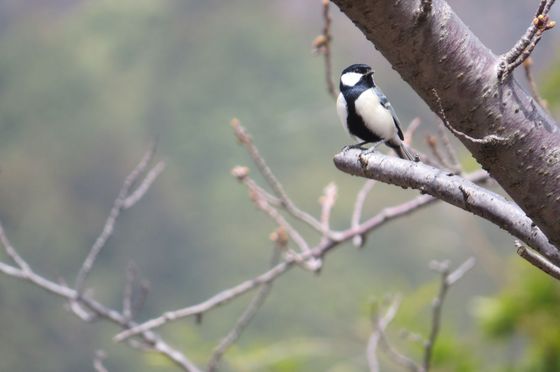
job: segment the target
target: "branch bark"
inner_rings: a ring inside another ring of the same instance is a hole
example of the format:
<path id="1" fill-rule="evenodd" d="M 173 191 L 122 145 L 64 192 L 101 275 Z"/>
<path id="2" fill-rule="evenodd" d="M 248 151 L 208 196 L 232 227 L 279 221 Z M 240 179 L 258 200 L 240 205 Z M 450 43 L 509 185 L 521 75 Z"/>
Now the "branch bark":
<path id="1" fill-rule="evenodd" d="M 543 233 L 525 214 L 516 204 L 508 201 L 503 197 L 479 186 L 457 175 L 420 163 L 412 162 L 374 152 L 367 155 L 361 155 L 361 150 L 352 149 L 337 154 L 334 159 L 335 165 L 341 170 L 347 173 L 376 180 L 406 188 L 414 188 L 481 217 L 493 223 L 524 242 L 557 266 L 560 262 L 560 252 L 556 247 L 549 243 L 547 238 Z"/>
<path id="2" fill-rule="evenodd" d="M 525 92 L 511 75 L 502 82 L 498 78 L 498 69 L 501 59 L 480 41 L 459 18 L 444 0 L 433 0 L 430 15 L 422 22 L 418 22 L 419 1 L 414 5 L 407 1 L 381 0 L 332 0 L 346 14 L 429 106 L 435 113 L 439 112 L 432 88 L 440 94 L 444 111 L 453 128 L 474 138 L 484 138 L 493 135 L 509 139 L 503 142 L 479 143 L 470 141 L 466 138 L 459 138 L 478 161 L 546 235 L 553 244 L 560 245 L 560 181 L 560 131 L 554 120 Z"/>

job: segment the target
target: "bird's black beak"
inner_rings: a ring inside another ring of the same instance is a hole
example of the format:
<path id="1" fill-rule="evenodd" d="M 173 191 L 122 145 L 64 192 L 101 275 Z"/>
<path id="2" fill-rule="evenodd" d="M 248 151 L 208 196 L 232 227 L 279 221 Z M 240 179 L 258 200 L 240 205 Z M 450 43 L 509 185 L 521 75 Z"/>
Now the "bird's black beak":
<path id="1" fill-rule="evenodd" d="M 372 76 L 374 73 L 374 71 L 372 70 L 368 72 L 364 75 L 367 76 Z"/>

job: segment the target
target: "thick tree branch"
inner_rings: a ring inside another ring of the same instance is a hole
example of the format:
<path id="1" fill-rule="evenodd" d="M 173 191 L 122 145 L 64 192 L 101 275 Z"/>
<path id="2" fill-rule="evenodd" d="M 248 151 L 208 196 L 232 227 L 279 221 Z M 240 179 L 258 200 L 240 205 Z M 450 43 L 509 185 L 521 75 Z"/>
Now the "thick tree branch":
<path id="1" fill-rule="evenodd" d="M 471 137 L 481 139 L 492 135 L 509 139 L 503 142 L 479 143 L 459 138 L 478 161 L 546 235 L 553 244 L 560 245 L 560 157 L 560 131 L 554 121 L 513 78 L 501 82 L 496 75 L 501 59 L 490 51 L 469 29 L 459 18 L 444 0 L 433 0 L 430 16 L 423 22 L 417 22 L 418 6 L 411 6 L 410 1 L 376 0 L 367 1 L 355 0 L 333 0 L 385 57 L 391 64 L 431 108 L 435 112 L 440 112 L 432 88 L 439 93 L 447 119 L 454 129 Z"/>
<path id="2" fill-rule="evenodd" d="M 521 240 L 552 262 L 556 264 L 560 263 L 560 251 L 550 243 L 545 235 L 533 223 L 518 206 L 499 195 L 474 184 L 461 177 L 421 163 L 411 162 L 388 156 L 376 152 L 361 156 L 361 150 L 352 149 L 336 155 L 334 159 L 335 165 L 341 170 L 347 173 L 376 180 L 406 188 L 414 188 L 481 217 L 493 223 Z"/>

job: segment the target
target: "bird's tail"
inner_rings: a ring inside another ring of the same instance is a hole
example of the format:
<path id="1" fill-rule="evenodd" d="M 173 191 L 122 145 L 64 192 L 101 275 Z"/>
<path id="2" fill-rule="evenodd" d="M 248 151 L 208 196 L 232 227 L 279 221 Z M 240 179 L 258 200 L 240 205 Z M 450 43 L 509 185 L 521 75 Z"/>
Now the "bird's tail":
<path id="1" fill-rule="evenodd" d="M 395 151 L 400 158 L 412 161 L 418 161 L 418 155 L 413 153 L 404 143 L 401 143 L 397 146 L 391 146 Z"/>

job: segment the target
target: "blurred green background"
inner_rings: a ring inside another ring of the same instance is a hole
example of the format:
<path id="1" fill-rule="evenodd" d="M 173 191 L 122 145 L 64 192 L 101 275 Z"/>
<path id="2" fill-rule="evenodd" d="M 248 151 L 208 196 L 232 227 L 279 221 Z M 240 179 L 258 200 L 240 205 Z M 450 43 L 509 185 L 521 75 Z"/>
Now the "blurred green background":
<path id="1" fill-rule="evenodd" d="M 322 58 L 311 54 L 311 42 L 321 29 L 321 0 L 227 1 L 128 0 L 112 1 L 61 0 L 0 0 L 0 217 L 14 245 L 41 275 L 71 282 L 103 224 L 123 180 L 155 137 L 158 141 L 158 154 L 169 166 L 139 205 L 124 213 L 111 240 L 97 262 L 88 283 L 99 300 L 119 308 L 127 263 L 134 261 L 142 278 L 150 282 L 151 291 L 139 319 L 146 319 L 168 310 L 196 303 L 266 269 L 272 247 L 267 235 L 276 227 L 251 205 L 246 190 L 231 177 L 228 171 L 237 164 L 253 165 L 232 136 L 228 123 L 235 115 L 250 130 L 256 143 L 296 203 L 317 215 L 323 186 L 334 180 L 339 187 L 339 199 L 333 214 L 333 227 L 347 228 L 355 195 L 363 181 L 340 173 L 332 166 L 332 155 L 350 141 L 339 124 L 331 98 L 326 93 Z M 431 259 L 449 259 L 456 265 L 473 255 L 479 260 L 475 269 L 453 288 L 446 303 L 442 335 L 436 348 L 435 368 L 441 371 L 560 371 L 560 292 L 557 284 L 516 257 L 511 237 L 493 226 L 452 207 L 437 205 L 375 231 L 362 251 L 348 245 L 329 255 L 319 277 L 295 269 L 276 283 L 271 296 L 239 343 L 226 356 L 223 371 L 363 371 L 367 368 L 364 350 L 371 328 L 370 301 L 398 291 L 406 296 L 389 334 L 402 351 L 419 358 L 421 345 L 398 338 L 401 329 L 427 335 L 431 302 L 438 286 L 437 275 L 427 268 Z M 106 350 L 109 371 L 174 371 L 162 357 L 135 352 L 110 340 L 119 329 L 106 323 L 85 324 L 65 310 L 61 300 L 25 283 L 0 275 L 0 371 L 89 371 L 96 349 Z M 333 4 L 333 61 L 336 73 L 349 64 L 362 61 L 374 65 L 378 82 L 392 101 L 404 124 L 419 115 L 423 123 L 415 141 L 421 149 L 426 135 L 436 131 L 435 116 Z M 498 54 L 508 49 L 525 30 L 539 1 L 455 1 L 449 1 L 470 28 Z M 216 342 L 227 332 L 251 296 L 247 296 L 206 315 L 201 326 L 188 319 L 162 328 L 162 333 L 197 363 L 204 364 Z M 560 75 L 559 33 L 555 30 L 548 32 L 534 54 L 535 74 L 552 109 L 558 115 Z M 367 201 L 367 214 L 416 195 L 413 191 L 378 184 Z M 474 162 L 461 147 L 461 160 L 467 169 L 477 168 Z M 397 370 L 383 358 L 385 370 Z M 317 237 L 301 226 L 310 240 Z M 551 19 L 560 18 L 557 6 Z"/>

